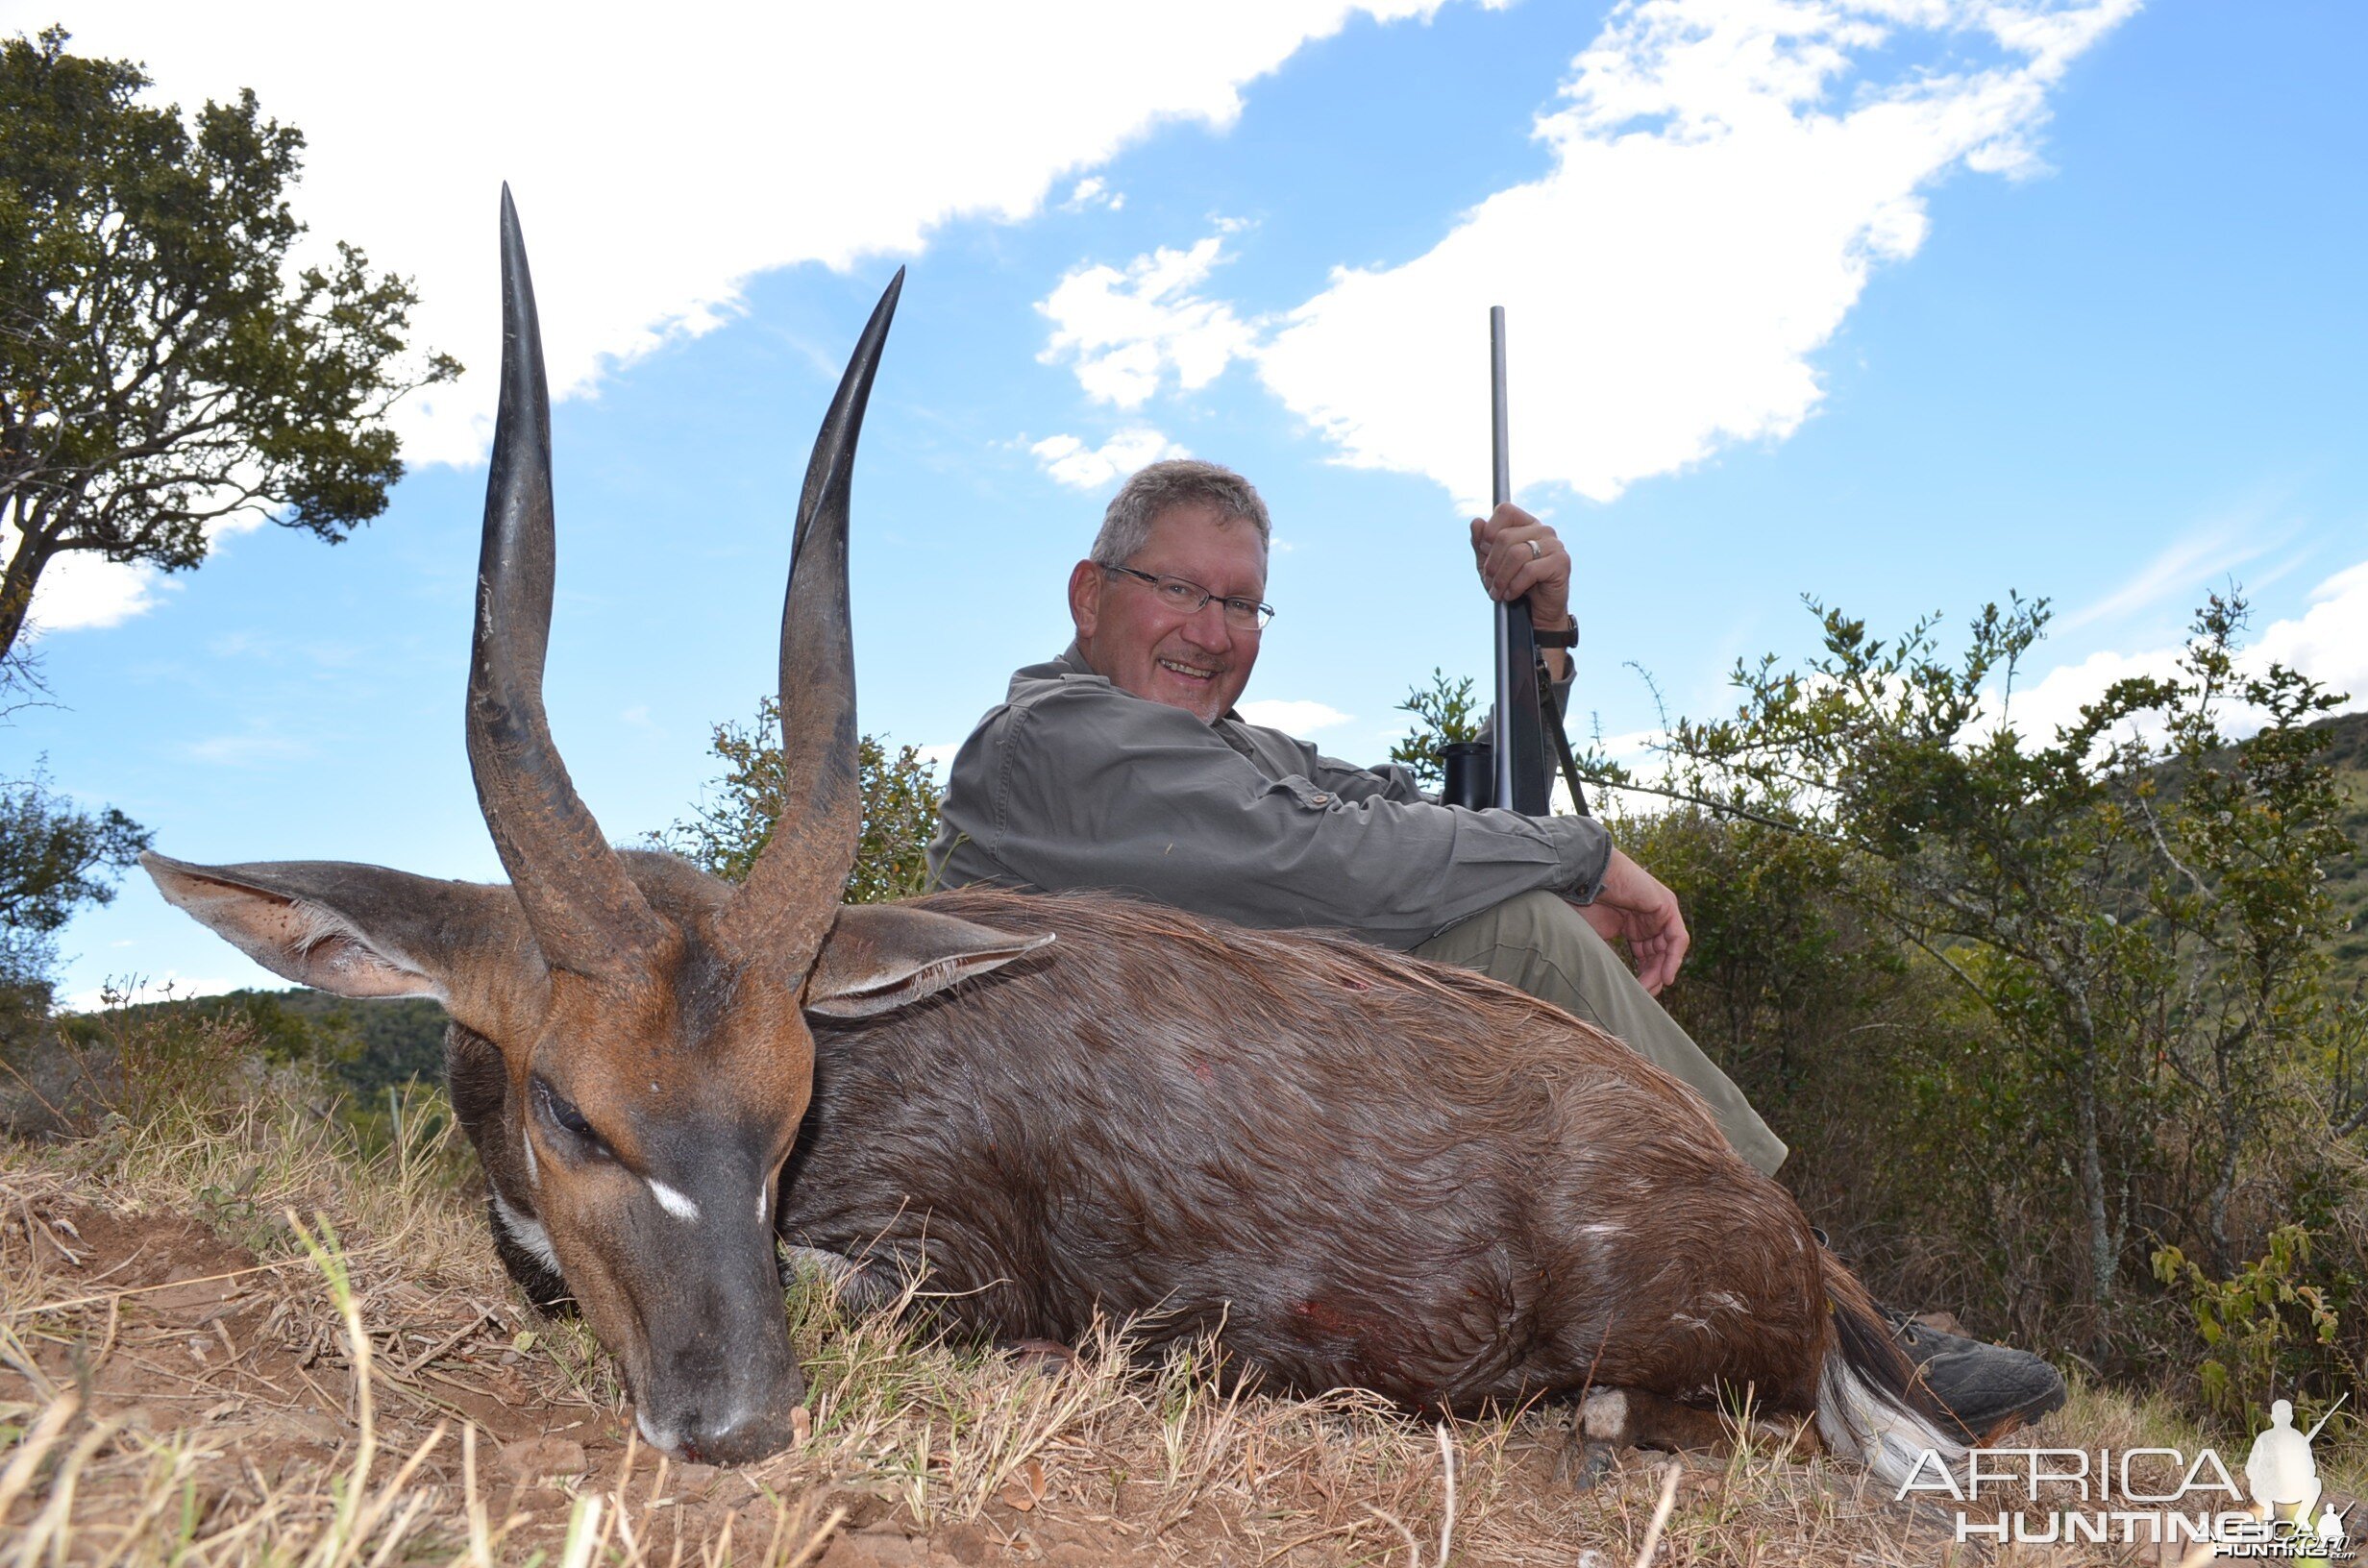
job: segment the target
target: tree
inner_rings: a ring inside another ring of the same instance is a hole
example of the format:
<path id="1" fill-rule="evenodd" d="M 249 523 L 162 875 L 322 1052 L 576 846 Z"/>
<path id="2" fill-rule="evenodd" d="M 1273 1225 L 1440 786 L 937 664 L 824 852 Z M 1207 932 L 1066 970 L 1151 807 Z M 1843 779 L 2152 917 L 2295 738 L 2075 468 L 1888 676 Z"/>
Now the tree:
<path id="1" fill-rule="evenodd" d="M 1393 748 L 1389 760 L 1406 766 L 1421 785 L 1436 792 L 1444 782 L 1444 747 L 1451 744 L 1477 742 L 1484 739 L 1471 676 L 1463 676 L 1451 681 L 1436 667 L 1428 689 L 1415 687 L 1397 709 L 1412 714 L 1417 722 Z"/>
<path id="2" fill-rule="evenodd" d="M 55 796 L 37 772 L 31 779 L 0 787 L 0 989 L 18 992 L 44 987 L 54 956 L 54 936 L 80 907 L 112 900 L 114 875 L 131 866 L 149 844 L 149 834 L 113 807 L 86 813 Z"/>
<path id="3" fill-rule="evenodd" d="M 1881 872 L 1843 880 L 1867 912 L 1949 974 L 2013 1047 L 1996 1071 L 2031 1075 L 2034 1146 L 2063 1159 L 2079 1200 L 2089 1295 L 2101 1333 L 2134 1239 L 2191 1217 L 2223 1272 L 2237 1256 L 2230 1208 L 2242 1172 L 2299 1119 L 2321 1142 L 2347 1131 L 2329 1122 L 2313 1060 L 2344 1019 L 2324 983 L 2327 943 L 2339 924 L 2322 888 L 2322 864 L 2350 848 L 2337 823 L 2342 805 L 2307 721 L 2341 701 L 2289 669 L 2245 673 L 2235 658 L 2243 603 L 2215 597 L 2203 610 L 2175 674 L 2120 680 L 2048 740 L 2026 739 L 2001 696 L 2047 623 L 2045 601 L 1986 608 L 1961 662 L 1940 658 L 1927 620 L 1894 642 L 1868 636 L 1864 624 L 1818 606 L 1825 652 L 1803 672 L 1738 666 L 1743 700 L 1732 720 L 1676 725 L 1667 795 L 1821 842 Z M 2221 727 L 2232 701 L 2266 721 L 2250 738 L 2232 744 Z"/>
<path id="4" fill-rule="evenodd" d="M 0 545 L 9 554 L 0 584 L 0 662 L 14 649 L 42 570 L 68 551 L 183 572 L 204 560 L 210 525 L 258 513 L 333 543 L 379 513 L 403 469 L 384 413 L 407 391 L 457 375 L 450 356 L 406 357 L 408 312 L 418 299 L 406 279 L 372 273 L 361 252 L 340 243 L 335 265 L 286 274 L 290 249 L 305 230 L 286 205 L 305 141 L 297 129 L 262 118 L 251 90 L 230 106 L 209 102 L 186 128 L 178 110 L 136 102 L 148 80 L 136 63 L 67 55 L 62 29 L 0 42 Z"/>
<path id="5" fill-rule="evenodd" d="M 765 697 L 752 725 L 725 723 L 714 727 L 710 749 L 728 766 L 708 803 L 654 840 L 719 876 L 735 883 L 745 879 L 768 843 L 780 811 L 782 767 L 777 698 Z M 892 757 L 884 741 L 867 734 L 858 741 L 862 822 L 858 855 L 842 894 L 845 902 L 877 902 L 929 892 L 931 878 L 924 849 L 937 830 L 942 793 L 915 746 L 902 746 Z"/>

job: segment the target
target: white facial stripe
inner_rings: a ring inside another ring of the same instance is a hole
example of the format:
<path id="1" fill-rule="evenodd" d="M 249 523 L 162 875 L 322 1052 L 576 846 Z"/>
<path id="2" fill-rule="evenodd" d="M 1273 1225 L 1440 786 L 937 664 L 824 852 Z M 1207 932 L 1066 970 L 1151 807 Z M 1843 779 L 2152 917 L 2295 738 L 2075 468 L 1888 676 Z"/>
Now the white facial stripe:
<path id="1" fill-rule="evenodd" d="M 539 1171 L 531 1135 L 521 1129 L 521 1140 L 524 1150 L 527 1172 L 530 1185 L 539 1187 Z"/>
<path id="2" fill-rule="evenodd" d="M 647 1178 L 648 1185 L 659 1203 L 669 1213 L 685 1222 L 695 1223 L 701 1219 L 701 1212 L 694 1200 L 678 1190 L 654 1178 Z"/>
<path id="3" fill-rule="evenodd" d="M 536 1220 L 521 1213 L 497 1191 L 492 1195 L 498 1218 L 508 1235 L 555 1274 L 562 1272 L 544 1227 Z"/>

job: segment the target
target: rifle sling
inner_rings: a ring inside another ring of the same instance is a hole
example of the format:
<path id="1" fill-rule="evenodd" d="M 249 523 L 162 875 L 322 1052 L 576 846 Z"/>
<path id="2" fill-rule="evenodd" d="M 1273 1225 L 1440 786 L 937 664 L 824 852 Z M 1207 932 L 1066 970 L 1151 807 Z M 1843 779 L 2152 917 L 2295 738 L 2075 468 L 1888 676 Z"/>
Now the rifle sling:
<path id="1" fill-rule="evenodd" d="M 1581 816 L 1591 816 L 1567 740 L 1564 716 L 1554 695 L 1552 677 L 1542 652 L 1535 663 L 1539 693 L 1540 709 L 1565 781 L 1569 789 L 1575 812 Z"/>

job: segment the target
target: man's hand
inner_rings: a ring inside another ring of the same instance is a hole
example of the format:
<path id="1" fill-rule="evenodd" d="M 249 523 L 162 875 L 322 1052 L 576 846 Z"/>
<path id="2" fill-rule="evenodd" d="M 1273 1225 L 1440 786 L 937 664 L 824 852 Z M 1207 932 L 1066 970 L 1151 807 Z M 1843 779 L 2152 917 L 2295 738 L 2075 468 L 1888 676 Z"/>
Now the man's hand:
<path id="1" fill-rule="evenodd" d="M 1617 848 L 1613 848 L 1596 901 L 1576 907 L 1593 929 L 1608 942 L 1624 937 L 1637 963 L 1640 981 L 1650 994 L 1657 995 L 1676 975 L 1690 941 L 1675 894 Z"/>
<path id="2" fill-rule="evenodd" d="M 1493 600 L 1508 602 L 1527 596 L 1534 624 L 1543 629 L 1561 629 L 1569 624 L 1568 605 L 1572 560 L 1553 529 L 1509 502 L 1496 507 L 1489 518 L 1471 520 L 1471 538 L 1483 585 Z"/>

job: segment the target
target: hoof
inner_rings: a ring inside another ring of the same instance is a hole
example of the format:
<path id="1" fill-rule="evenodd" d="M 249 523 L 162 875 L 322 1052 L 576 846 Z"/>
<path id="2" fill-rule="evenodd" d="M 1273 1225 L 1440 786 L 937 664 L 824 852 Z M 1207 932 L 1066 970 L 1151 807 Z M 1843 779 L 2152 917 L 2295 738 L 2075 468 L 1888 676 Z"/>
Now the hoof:
<path id="1" fill-rule="evenodd" d="M 1565 1471 L 1573 1491 L 1591 1491 L 1618 1467 L 1618 1451 L 1612 1443 L 1582 1437 L 1565 1450 Z"/>

